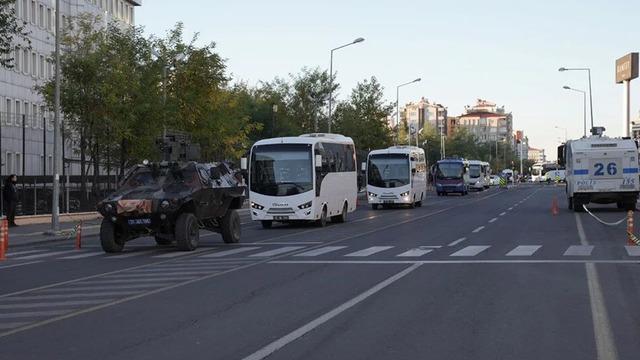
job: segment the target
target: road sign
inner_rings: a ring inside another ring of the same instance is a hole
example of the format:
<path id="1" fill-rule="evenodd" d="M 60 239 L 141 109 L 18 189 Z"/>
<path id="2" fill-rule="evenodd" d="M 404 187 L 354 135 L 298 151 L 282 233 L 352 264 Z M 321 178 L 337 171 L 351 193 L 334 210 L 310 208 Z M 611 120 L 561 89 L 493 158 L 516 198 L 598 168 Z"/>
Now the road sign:
<path id="1" fill-rule="evenodd" d="M 638 60 L 639 58 L 638 53 L 630 53 L 616 60 L 616 83 L 621 83 L 637 78 L 639 74 Z"/>

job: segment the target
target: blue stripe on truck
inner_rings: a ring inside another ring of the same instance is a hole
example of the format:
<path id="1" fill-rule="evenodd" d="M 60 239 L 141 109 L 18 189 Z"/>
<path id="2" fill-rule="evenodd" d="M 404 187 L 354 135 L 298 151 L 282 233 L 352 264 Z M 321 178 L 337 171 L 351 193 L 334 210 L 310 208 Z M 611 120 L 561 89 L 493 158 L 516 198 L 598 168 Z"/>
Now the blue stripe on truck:
<path id="1" fill-rule="evenodd" d="M 573 173 L 575 175 L 588 175 L 588 170 L 586 169 L 580 169 L 578 170 L 574 170 Z"/>
<path id="2" fill-rule="evenodd" d="M 623 168 L 623 173 L 626 174 L 634 174 L 639 172 L 639 169 L 637 168 Z"/>

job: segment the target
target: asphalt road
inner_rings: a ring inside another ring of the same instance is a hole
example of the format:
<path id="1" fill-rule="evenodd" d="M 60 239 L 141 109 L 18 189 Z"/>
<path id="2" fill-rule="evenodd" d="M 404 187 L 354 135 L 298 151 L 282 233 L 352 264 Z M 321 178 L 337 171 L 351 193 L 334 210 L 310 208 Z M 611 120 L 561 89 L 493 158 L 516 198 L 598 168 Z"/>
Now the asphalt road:
<path id="1" fill-rule="evenodd" d="M 95 239 L 87 241 L 81 251 L 62 244 L 16 248 L 0 266 L 0 359 L 356 359 L 635 359 L 640 357 L 640 250 L 626 246 L 625 225 L 603 226 L 587 213 L 577 215 L 567 210 L 562 187 L 525 185 L 507 190 L 493 189 L 468 196 L 429 197 L 422 208 L 373 211 L 363 203 L 347 222 L 321 229 L 310 226 L 277 226 L 266 231 L 243 214 L 243 243 L 225 246 L 217 234 L 204 234 L 201 247 L 193 253 L 176 252 L 170 247 L 157 248 L 149 238 L 131 242 L 122 255 L 103 255 Z M 626 215 L 609 207 L 599 207 L 594 214 L 609 223 Z M 559 198 L 560 212 L 556 217 L 551 214 L 552 198 Z"/>

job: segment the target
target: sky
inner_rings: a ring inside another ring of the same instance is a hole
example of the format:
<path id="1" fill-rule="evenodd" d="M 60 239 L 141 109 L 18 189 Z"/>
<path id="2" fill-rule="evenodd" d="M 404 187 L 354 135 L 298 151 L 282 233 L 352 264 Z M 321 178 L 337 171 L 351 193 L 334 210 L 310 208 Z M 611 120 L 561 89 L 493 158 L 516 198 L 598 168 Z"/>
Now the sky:
<path id="1" fill-rule="evenodd" d="M 384 87 L 388 101 L 395 101 L 397 85 L 420 77 L 423 81 L 401 88 L 400 105 L 424 97 L 447 106 L 450 114 L 459 115 L 479 98 L 494 102 L 513 113 L 514 130 L 523 130 L 530 140 L 530 146 L 545 149 L 550 159 L 555 159 L 557 145 L 564 140 L 566 127 L 569 139 L 583 136 L 582 95 L 562 89 L 563 84 L 588 91 L 587 73 L 582 71 L 558 72 L 559 67 L 590 67 L 592 76 L 594 125 L 606 127 L 608 136 L 621 136 L 623 128 L 623 85 L 615 83 L 615 60 L 628 53 L 640 51 L 640 0 L 538 0 L 532 1 L 496 0 L 472 1 L 468 0 L 324 1 L 319 3 L 296 0 L 271 1 L 145 0 L 137 10 L 136 21 L 148 34 L 163 35 L 178 22 L 184 22 L 187 38 L 198 32 L 200 45 L 215 41 L 233 79 L 253 85 L 297 72 L 304 67 L 328 69 L 331 49 L 363 36 L 366 41 L 334 52 L 335 81 L 340 83 L 339 99 L 345 99 L 359 81 L 375 76 Z M 640 79 L 631 82 L 632 120 L 638 121 L 640 103 Z"/>

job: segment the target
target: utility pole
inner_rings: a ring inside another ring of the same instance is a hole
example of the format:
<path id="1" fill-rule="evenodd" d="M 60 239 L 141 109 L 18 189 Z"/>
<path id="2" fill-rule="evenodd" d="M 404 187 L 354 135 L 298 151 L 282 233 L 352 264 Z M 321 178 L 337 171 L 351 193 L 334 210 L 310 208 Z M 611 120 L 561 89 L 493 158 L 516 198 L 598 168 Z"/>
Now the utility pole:
<path id="1" fill-rule="evenodd" d="M 53 162 L 53 186 L 52 205 L 51 232 L 56 234 L 59 230 L 59 183 L 58 164 L 59 146 L 58 142 L 60 117 L 60 60 L 60 35 L 61 28 L 60 23 L 61 15 L 60 0 L 56 0 L 55 3 L 55 92 L 54 117 Z"/>

